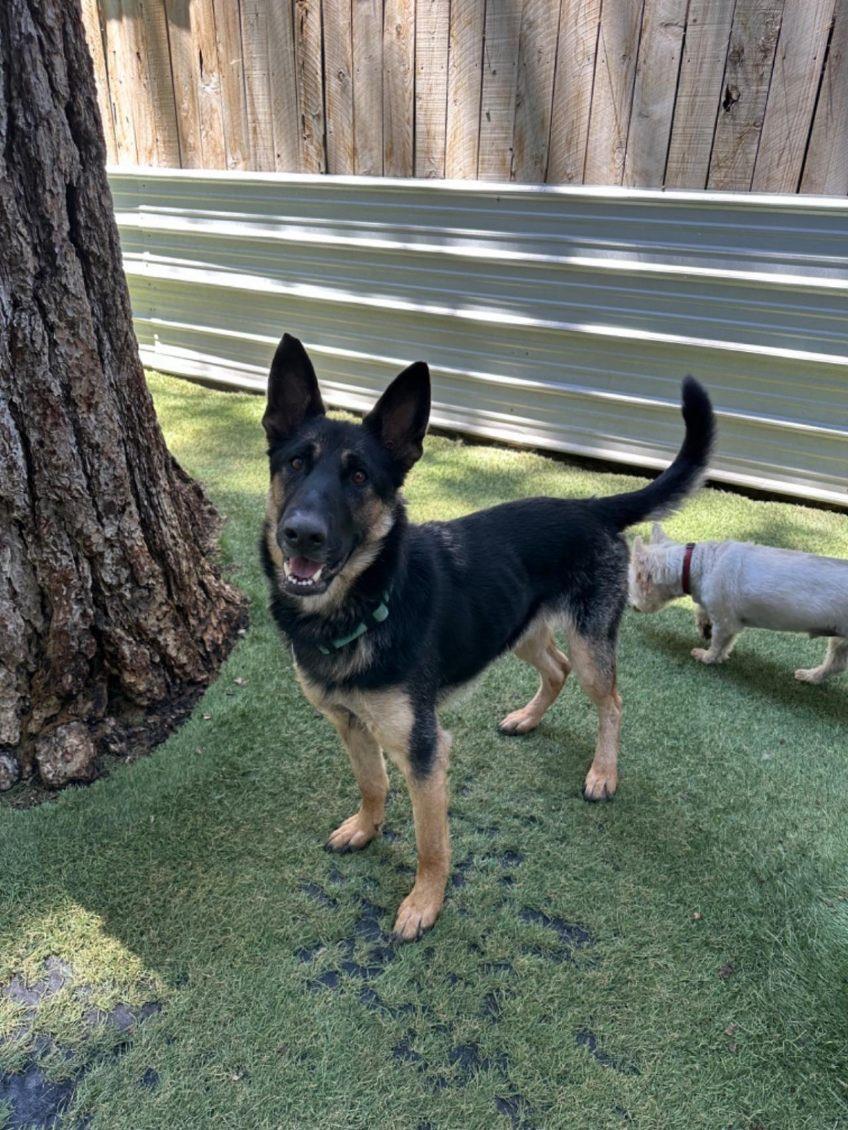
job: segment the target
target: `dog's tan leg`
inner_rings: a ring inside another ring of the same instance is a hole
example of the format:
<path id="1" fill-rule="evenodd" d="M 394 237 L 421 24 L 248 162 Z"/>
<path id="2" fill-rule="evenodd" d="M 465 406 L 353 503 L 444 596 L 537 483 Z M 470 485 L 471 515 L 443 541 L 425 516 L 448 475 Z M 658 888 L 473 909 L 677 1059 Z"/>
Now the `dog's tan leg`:
<path id="1" fill-rule="evenodd" d="M 826 654 L 821 665 L 816 668 L 795 670 L 795 676 L 797 680 L 813 684 L 820 684 L 833 675 L 840 673 L 848 668 L 848 639 L 837 637 L 830 637 Z"/>
<path id="2" fill-rule="evenodd" d="M 584 784 L 584 797 L 588 800 L 596 801 L 612 798 L 617 788 L 617 762 L 620 743 L 621 699 L 616 689 L 615 676 L 615 647 L 608 642 L 586 638 L 574 631 L 569 633 L 569 649 L 574 670 L 584 691 L 597 707 L 599 726 L 595 755 Z"/>
<path id="3" fill-rule="evenodd" d="M 379 745 L 404 774 L 412 802 L 418 857 L 416 879 L 412 890 L 400 906 L 394 928 L 395 936 L 401 940 L 416 940 L 433 925 L 442 907 L 450 866 L 447 775 L 451 737 L 439 727 L 435 712 L 425 713 L 415 709 L 406 693 L 398 689 L 370 692 L 360 696 L 364 720 Z"/>
<path id="4" fill-rule="evenodd" d="M 448 819 L 448 797 L 447 780 L 448 760 L 451 738 L 446 732 L 438 730 L 435 758 L 431 768 L 423 775 L 417 771 L 408 756 L 397 760 L 405 776 L 412 803 L 418 860 L 416 877 L 413 889 L 400 905 L 394 927 L 394 936 L 403 941 L 416 940 L 435 923 L 442 906 L 450 868 L 450 845 Z"/>
<path id="5" fill-rule="evenodd" d="M 401 691 L 373 692 L 367 696 L 368 723 L 381 747 L 404 774 L 412 803 L 418 857 L 416 879 L 412 890 L 399 908 L 394 928 L 395 936 L 401 940 L 416 940 L 433 925 L 442 907 L 450 866 L 447 776 L 451 738 L 439 725 L 434 713 L 424 717 L 413 708 L 407 695 Z"/>
<path id="6" fill-rule="evenodd" d="M 538 670 L 540 677 L 540 684 L 536 695 L 524 707 L 509 714 L 500 722 L 499 729 L 505 734 L 525 734 L 536 728 L 544 715 L 557 698 L 571 669 L 570 661 L 557 647 L 552 633 L 547 625 L 543 624 L 524 637 L 514 649 L 514 654 Z"/>
<path id="7" fill-rule="evenodd" d="M 385 805 L 389 782 L 382 753 L 375 738 L 355 715 L 346 710 L 334 709 L 324 711 L 339 733 L 347 751 L 360 791 L 362 799 L 358 811 L 344 822 L 330 835 L 326 846 L 332 851 L 352 851 L 365 847 L 379 832 L 384 819 Z"/>

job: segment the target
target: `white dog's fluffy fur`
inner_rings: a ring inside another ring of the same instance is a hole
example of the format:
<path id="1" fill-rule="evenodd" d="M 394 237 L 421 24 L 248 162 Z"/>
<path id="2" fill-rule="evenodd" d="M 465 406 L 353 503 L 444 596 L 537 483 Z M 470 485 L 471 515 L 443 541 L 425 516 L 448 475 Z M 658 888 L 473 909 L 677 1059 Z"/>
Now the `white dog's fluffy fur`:
<path id="1" fill-rule="evenodd" d="M 796 679 L 816 684 L 848 668 L 848 561 L 747 543 L 727 541 L 696 543 L 691 559 L 690 590 L 696 605 L 696 620 L 703 635 L 710 638 L 710 648 L 694 648 L 691 655 L 707 665 L 722 662 L 728 657 L 738 634 L 746 627 L 805 633 L 830 640 L 823 663 L 816 668 L 795 670 Z M 632 549 L 629 577 L 630 604 L 641 612 L 655 612 L 682 594 L 682 577 L 685 546 L 671 541 L 656 523 L 649 544 L 637 536 Z"/>

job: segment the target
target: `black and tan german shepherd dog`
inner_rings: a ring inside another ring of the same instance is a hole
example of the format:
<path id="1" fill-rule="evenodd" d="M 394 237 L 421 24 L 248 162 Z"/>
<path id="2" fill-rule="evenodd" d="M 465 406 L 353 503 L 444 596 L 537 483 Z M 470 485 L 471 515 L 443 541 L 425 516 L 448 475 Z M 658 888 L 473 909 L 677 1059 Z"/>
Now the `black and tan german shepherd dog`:
<path id="1" fill-rule="evenodd" d="M 597 748 L 583 788 L 587 801 L 610 798 L 616 790 L 621 704 L 616 688 L 616 639 L 627 591 L 628 550 L 621 532 L 628 526 L 669 511 L 697 486 L 706 469 L 714 431 L 713 413 L 706 391 L 690 377 L 683 384 L 684 444 L 671 466 L 646 488 L 608 498 L 581 500 L 535 498 L 510 502 L 454 520 L 410 525 L 399 490 L 421 454 L 430 410 L 429 370 L 424 362 L 413 363 L 396 377 L 361 424 L 327 418 L 311 360 L 298 340 L 285 334 L 272 362 L 263 424 L 269 445 L 270 489 L 261 550 L 270 585 L 272 614 L 292 647 L 296 674 L 307 699 L 334 724 L 347 750 L 361 794 L 360 808 L 331 834 L 327 847 L 340 852 L 363 848 L 381 831 L 388 785 L 383 752 L 402 770 L 411 796 L 418 853 L 416 884 L 398 909 L 394 936 L 412 941 L 432 926 L 441 910 L 449 869 L 447 770 L 451 739 L 437 721 L 440 703 L 510 649 L 540 672 L 540 688 L 528 705 L 505 716 L 499 727 L 507 734 L 524 734 L 536 727 L 558 695 L 571 668 L 600 715 Z M 569 657 L 557 649 L 552 630 L 555 625 L 565 632 Z"/>

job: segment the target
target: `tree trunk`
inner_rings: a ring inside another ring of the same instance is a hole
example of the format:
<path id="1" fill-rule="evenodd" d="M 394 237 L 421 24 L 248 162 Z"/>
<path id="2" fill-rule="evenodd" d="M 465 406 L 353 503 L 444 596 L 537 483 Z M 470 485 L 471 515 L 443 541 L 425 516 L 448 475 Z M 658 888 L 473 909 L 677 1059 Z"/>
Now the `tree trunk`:
<path id="1" fill-rule="evenodd" d="M 165 447 L 140 365 L 105 167 L 105 147 L 78 0 L 0 0 L 0 785 L 38 769 L 47 783 L 92 776 L 95 751 L 118 748 L 128 726 L 163 716 L 173 703 L 209 681 L 229 648 L 243 614 L 243 601 L 222 579 L 212 559 L 218 517 L 200 488 L 182 472 Z"/>

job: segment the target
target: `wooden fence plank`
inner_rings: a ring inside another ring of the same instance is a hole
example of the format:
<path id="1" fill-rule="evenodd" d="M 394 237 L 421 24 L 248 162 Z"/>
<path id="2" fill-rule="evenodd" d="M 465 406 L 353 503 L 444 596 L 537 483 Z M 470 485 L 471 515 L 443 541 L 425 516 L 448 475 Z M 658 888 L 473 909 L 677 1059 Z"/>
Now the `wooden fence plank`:
<path id="1" fill-rule="evenodd" d="M 126 109 L 132 124 L 132 130 L 138 163 L 146 165 L 160 164 L 160 151 L 157 140 L 156 104 L 160 102 L 154 88 L 162 76 L 155 74 L 152 88 L 147 56 L 148 50 L 143 0 L 121 0 L 116 6 L 116 66 L 120 71 L 128 104 Z M 178 145 L 176 157 L 171 163 L 179 167 Z"/>
<path id="2" fill-rule="evenodd" d="M 804 4 L 789 4 L 785 7 L 754 172 L 752 186 L 754 190 L 796 192 L 799 183 L 834 12 L 834 0 L 805 0 Z"/>
<path id="3" fill-rule="evenodd" d="M 164 0 L 167 19 L 172 81 L 176 107 L 176 121 L 179 139 L 181 166 L 195 168 L 204 166 L 201 138 L 195 37 L 198 29 L 193 25 L 191 0 Z"/>
<path id="4" fill-rule="evenodd" d="M 560 8 L 559 0 L 524 0 L 519 40 L 516 87 L 516 100 L 511 177 L 516 181 L 531 183 L 543 183 L 546 175 L 551 123 L 551 108 L 557 52 Z"/>
<path id="5" fill-rule="evenodd" d="M 159 146 L 157 131 L 162 130 L 176 137 L 176 117 L 173 105 L 167 110 L 160 91 L 163 82 L 167 80 L 173 103 L 173 93 L 169 68 L 162 69 L 161 51 L 157 51 L 154 38 L 154 59 L 148 59 L 147 19 L 156 15 L 145 10 L 144 0 L 121 0 L 120 11 L 121 69 L 125 70 L 127 91 L 138 162 L 144 165 L 166 164 L 162 157 L 170 157 L 170 164 L 179 167 L 180 163 L 178 142 L 172 146 Z M 152 0 L 160 5 L 163 0 Z"/>
<path id="6" fill-rule="evenodd" d="M 805 193 L 845 195 L 848 191 L 848 0 L 837 0 L 834 25 L 829 52 L 814 118 L 800 189 Z"/>
<path id="7" fill-rule="evenodd" d="M 264 0 L 241 0 L 241 33 L 246 103 L 246 120 L 250 151 L 250 169 L 257 171 L 272 171 L 275 167 L 274 136 L 271 114 L 271 99 L 268 48 L 268 8 Z"/>
<path id="8" fill-rule="evenodd" d="M 552 98 L 552 113 L 547 182 L 561 184 L 582 183 L 587 143 L 600 15 L 601 0 L 562 0 L 554 88 Z"/>
<path id="9" fill-rule="evenodd" d="M 383 46 L 383 0 L 353 0 L 352 19 L 354 134 L 354 167 L 357 174 L 382 176 L 383 166 L 383 68 L 382 64 Z"/>
<path id="10" fill-rule="evenodd" d="M 124 40 L 124 64 L 127 68 L 131 94 L 130 108 L 139 163 L 143 165 L 155 165 L 159 163 L 153 93 L 151 89 L 146 58 L 147 46 L 143 21 L 144 17 L 141 0 L 121 0 L 122 35 Z M 175 163 L 178 167 L 180 163 L 178 155 Z"/>
<path id="11" fill-rule="evenodd" d="M 311 173 L 326 173 L 324 102 L 322 55 L 323 51 L 321 4 L 320 0 L 295 0 L 294 20 L 297 99 L 299 118 L 299 170 Z"/>
<path id="12" fill-rule="evenodd" d="M 128 57 L 129 49 L 123 18 L 121 0 L 102 0 L 106 33 L 106 58 L 109 77 L 109 95 L 112 109 L 118 161 L 123 164 L 134 164 L 139 163 L 132 112 L 134 88 Z"/>
<path id="13" fill-rule="evenodd" d="M 723 92 L 723 79 L 735 4 L 735 0 L 690 0 L 665 177 L 665 187 L 702 189 L 706 187 L 717 116 Z"/>
<path id="14" fill-rule="evenodd" d="M 267 36 L 268 68 L 270 88 L 270 105 L 273 134 L 274 166 L 277 171 L 298 171 L 300 167 L 300 128 L 295 65 L 293 0 L 275 0 L 267 9 Z"/>
<path id="15" fill-rule="evenodd" d="M 146 112 L 150 119 L 149 130 L 153 137 L 154 163 L 165 166 L 179 167 L 182 163 L 170 52 L 168 18 L 163 0 L 137 0 L 141 21 L 138 43 L 141 51 L 140 68 L 146 64 L 149 97 L 147 107 L 138 106 L 140 114 Z"/>
<path id="16" fill-rule="evenodd" d="M 621 184 L 623 174 L 643 5 L 643 0 L 621 0 L 613 4 L 606 3 L 602 7 L 585 169 L 585 184 Z"/>
<path id="17" fill-rule="evenodd" d="M 512 154 L 517 86 L 517 62 L 523 0 L 488 0 L 486 11 L 478 169 L 478 178 L 493 180 L 509 180 L 512 168 Z"/>
<path id="18" fill-rule="evenodd" d="M 708 182 L 710 189 L 750 190 L 785 0 L 737 0 L 723 84 L 724 94 L 716 125 Z"/>
<path id="19" fill-rule="evenodd" d="M 415 0 L 385 0 L 383 43 L 383 109 L 384 175 L 410 177 L 414 175 L 415 146 L 414 141 L 414 94 Z"/>
<path id="20" fill-rule="evenodd" d="M 228 167 L 224 131 L 221 74 L 218 55 L 213 0 L 192 0 L 192 23 L 194 30 L 194 59 L 200 141 L 204 167 L 222 169 Z"/>
<path id="21" fill-rule="evenodd" d="M 101 18 L 100 6 L 96 0 L 82 0 L 82 14 L 85 32 L 91 55 L 95 78 L 98 106 L 102 123 L 107 153 L 107 162 L 114 163 L 118 158 L 113 110 L 110 95 L 105 43 L 105 31 Z"/>
<path id="22" fill-rule="evenodd" d="M 450 15 L 450 35 L 446 150 L 445 171 L 448 178 L 475 178 L 477 173 L 478 147 L 482 85 L 482 57 L 486 0 L 452 0 Z"/>
<path id="23" fill-rule="evenodd" d="M 351 0 L 323 0 L 325 70 L 327 171 L 332 174 L 348 174 L 354 172 L 353 73 L 351 32 Z"/>
<path id="24" fill-rule="evenodd" d="M 663 183 L 670 138 L 688 0 L 645 0 L 642 25 L 624 167 L 623 184 L 644 187 L 661 187 Z"/>
<path id="25" fill-rule="evenodd" d="M 218 66 L 220 76 L 224 142 L 226 157 L 226 167 L 232 169 L 246 169 L 250 167 L 250 142 L 247 121 L 243 55 L 241 36 L 241 14 L 239 0 L 213 0 L 213 8 Z"/>
<path id="26" fill-rule="evenodd" d="M 415 76 L 415 176 L 443 178 L 445 166 L 450 0 L 416 0 Z"/>

